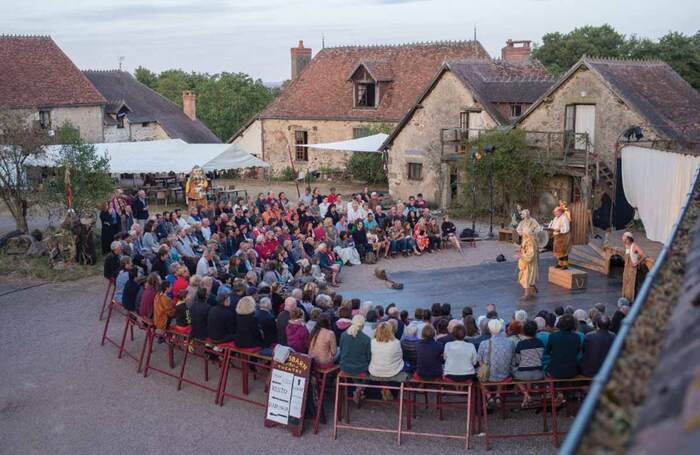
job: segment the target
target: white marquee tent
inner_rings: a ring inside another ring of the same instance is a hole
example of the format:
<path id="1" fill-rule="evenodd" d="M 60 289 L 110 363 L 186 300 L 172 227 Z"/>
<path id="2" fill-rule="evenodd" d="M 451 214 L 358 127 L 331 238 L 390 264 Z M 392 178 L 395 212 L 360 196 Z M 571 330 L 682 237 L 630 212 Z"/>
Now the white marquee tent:
<path id="1" fill-rule="evenodd" d="M 305 147 L 326 150 L 348 151 L 359 152 L 378 152 L 380 147 L 389 135 L 383 133 L 379 133 L 374 135 L 343 141 L 327 143 L 295 145 L 299 147 Z"/>
<path id="2" fill-rule="evenodd" d="M 254 167 L 269 167 L 269 165 L 234 144 L 190 144 L 178 139 L 152 141 L 109 143 L 98 143 L 94 144 L 99 155 L 106 154 L 110 160 L 110 170 L 112 174 L 131 173 L 189 173 L 194 166 L 198 165 L 207 171 L 249 168 Z M 38 166 L 51 166 L 55 164 L 59 155 L 61 145 L 53 145 L 48 147 L 45 155 L 27 164 Z"/>

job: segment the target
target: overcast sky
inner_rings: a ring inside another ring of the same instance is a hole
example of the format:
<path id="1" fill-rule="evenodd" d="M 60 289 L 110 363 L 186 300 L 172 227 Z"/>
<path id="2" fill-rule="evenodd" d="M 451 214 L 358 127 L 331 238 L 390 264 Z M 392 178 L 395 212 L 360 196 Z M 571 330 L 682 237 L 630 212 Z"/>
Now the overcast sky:
<path id="1" fill-rule="evenodd" d="M 326 46 L 349 44 L 392 44 L 418 41 L 471 39 L 476 24 L 478 38 L 493 57 L 498 56 L 506 38 L 540 40 L 543 34 L 554 31 L 566 32 L 578 26 L 609 23 L 622 33 L 657 38 L 672 30 L 689 34 L 697 32 L 700 22 L 700 0 L 694 0 L 427 0 L 248 0 L 36 0 L 32 1 L 0 0 L 0 34 L 49 34 L 80 68 L 107 69 L 116 68 L 119 56 L 125 56 L 125 68 L 131 70 L 140 65 L 156 71 L 173 68 L 203 72 L 244 72 L 268 82 L 289 79 L 289 49 L 301 39 L 315 51 L 321 48 L 321 36 L 325 35 Z"/>

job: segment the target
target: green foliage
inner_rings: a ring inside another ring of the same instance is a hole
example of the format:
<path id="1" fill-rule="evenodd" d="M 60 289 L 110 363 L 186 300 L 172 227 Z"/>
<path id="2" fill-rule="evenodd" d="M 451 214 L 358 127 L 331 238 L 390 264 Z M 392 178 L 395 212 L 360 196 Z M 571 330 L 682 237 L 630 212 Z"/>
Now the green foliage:
<path id="1" fill-rule="evenodd" d="M 584 55 L 596 57 L 661 59 L 666 62 L 695 88 L 700 90 L 700 31 L 690 36 L 675 32 L 670 32 L 656 41 L 635 36 L 625 37 L 608 24 L 600 26 L 585 26 L 564 34 L 558 32 L 545 34 L 540 45 L 535 48 L 532 55 L 539 60 L 554 74 L 561 74 L 566 71 Z"/>
<path id="2" fill-rule="evenodd" d="M 293 169 L 289 166 L 287 166 L 282 172 L 281 176 L 280 174 L 280 179 L 284 181 L 292 181 L 296 179 L 297 177 L 297 173 L 295 173 Z"/>
<path id="3" fill-rule="evenodd" d="M 188 73 L 179 69 L 166 70 L 157 75 L 145 68 L 139 66 L 134 73 L 139 81 L 152 88 L 162 95 L 182 107 L 182 91 L 187 90 L 193 90 L 197 96 L 197 117 L 221 139 L 225 141 L 251 118 L 258 113 L 271 102 L 279 91 L 271 90 L 264 86 L 261 80 L 256 80 L 243 73 L 222 73 L 218 74 L 198 73 Z"/>
<path id="4" fill-rule="evenodd" d="M 347 164 L 347 169 L 355 179 L 369 183 L 387 183 L 387 178 L 383 153 L 376 153 L 354 152 Z M 389 134 L 394 128 L 393 124 L 383 123 L 376 123 L 360 126 L 356 131 L 356 138 L 364 137 L 382 133 Z"/>
<path id="5" fill-rule="evenodd" d="M 517 129 L 506 131 L 492 130 L 484 133 L 478 139 L 468 143 L 468 147 L 480 155 L 480 159 L 473 158 L 472 153 L 468 153 L 462 164 L 467 180 L 460 203 L 471 212 L 483 215 L 489 212 L 489 175 L 493 176 L 494 199 L 495 215 L 500 216 L 508 216 L 510 210 L 514 204 L 529 199 L 544 182 L 550 171 L 549 163 L 531 151 L 525 141 L 525 132 Z M 487 153 L 483 150 L 489 145 L 497 147 L 494 153 Z M 476 194 L 476 207 L 474 203 L 474 194 Z"/>
<path id="6" fill-rule="evenodd" d="M 52 169 L 52 173 L 44 182 L 41 197 L 48 205 L 55 204 L 65 207 L 66 199 L 65 172 L 68 167 L 73 195 L 73 207 L 77 214 L 87 213 L 93 210 L 101 203 L 107 200 L 114 191 L 115 187 L 109 172 L 109 157 L 98 155 L 95 145 L 84 142 L 76 129 L 67 124 L 61 130 L 60 142 L 64 144 L 59 151 L 58 166 Z"/>

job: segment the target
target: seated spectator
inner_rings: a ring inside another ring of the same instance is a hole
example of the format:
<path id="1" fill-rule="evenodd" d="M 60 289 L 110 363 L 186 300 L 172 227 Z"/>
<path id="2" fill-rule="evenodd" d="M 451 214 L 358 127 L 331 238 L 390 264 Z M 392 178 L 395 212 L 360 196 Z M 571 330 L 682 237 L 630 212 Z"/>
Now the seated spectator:
<path id="1" fill-rule="evenodd" d="M 403 354 L 400 343 L 395 337 L 391 324 L 387 322 L 381 322 L 377 327 L 374 339 L 371 340 L 371 358 L 368 369 L 372 380 L 401 382 L 406 380 L 407 374 L 402 370 L 404 369 Z M 382 389 L 382 395 L 385 400 L 390 400 L 394 398 L 389 389 Z"/>
<path id="2" fill-rule="evenodd" d="M 588 316 L 585 310 L 581 309 L 574 310 L 573 316 L 577 323 L 576 326 L 576 330 L 584 335 L 593 330 L 593 328 L 588 324 L 587 319 Z"/>
<path id="3" fill-rule="evenodd" d="M 175 308 L 171 299 L 167 296 L 170 289 L 170 285 L 168 281 L 164 280 L 161 281 L 159 291 L 154 300 L 154 311 L 153 321 L 156 328 L 160 330 L 165 330 L 169 328 L 170 323 L 170 319 L 174 317 L 175 313 Z"/>
<path id="4" fill-rule="evenodd" d="M 309 319 L 306 324 L 307 328 L 310 334 L 313 330 L 318 320 L 322 313 L 320 308 L 315 307 L 313 308 L 312 308 L 309 314 Z"/>
<path id="5" fill-rule="evenodd" d="M 596 323 L 596 330 L 585 335 L 583 346 L 583 358 L 581 364 L 581 373 L 585 376 L 592 377 L 596 375 L 602 365 L 613 342 L 615 335 L 609 331 L 610 325 L 610 320 L 607 316 L 603 315 L 597 318 Z"/>
<path id="6" fill-rule="evenodd" d="M 544 346 L 541 340 L 536 337 L 538 328 L 537 323 L 533 321 L 526 321 L 523 327 L 523 339 L 516 344 L 513 360 L 513 377 L 518 380 L 525 381 L 534 381 L 543 379 L 544 375 L 542 359 L 544 354 Z M 528 406 L 532 401 L 527 388 L 519 386 L 524 396 L 522 407 Z"/>
<path id="7" fill-rule="evenodd" d="M 208 338 L 208 332 L 207 328 L 209 311 L 212 307 L 207 302 L 207 290 L 204 288 L 198 288 L 195 294 L 190 308 L 191 320 L 191 337 L 200 340 L 204 340 Z"/>
<path id="8" fill-rule="evenodd" d="M 491 319 L 486 325 L 491 336 L 489 339 L 480 343 L 478 351 L 478 355 L 479 363 L 485 363 L 489 364 L 489 382 L 502 382 L 510 377 L 511 366 L 515 345 L 504 335 L 502 322 L 498 319 Z"/>
<path id="9" fill-rule="evenodd" d="M 401 340 L 401 346 L 403 354 L 403 359 L 406 366 L 406 372 L 414 372 L 417 364 L 417 345 L 420 339 L 417 335 L 417 325 L 410 325 L 405 328 L 403 337 Z"/>
<path id="10" fill-rule="evenodd" d="M 214 344 L 226 343 L 234 341 L 236 333 L 236 312 L 231 306 L 231 295 L 228 293 L 223 293 L 217 296 L 217 305 L 213 306 L 209 305 L 211 308 L 207 315 L 207 332 L 208 336 Z"/>
<path id="11" fill-rule="evenodd" d="M 240 299 L 236 305 L 236 327 L 234 341 L 238 348 L 260 348 L 264 347 L 264 342 L 256 316 L 255 300 L 249 296 L 245 296 Z"/>
<path id="12" fill-rule="evenodd" d="M 287 346 L 300 353 L 307 353 L 309 346 L 309 333 L 304 322 L 304 314 L 302 310 L 296 307 L 290 311 L 289 321 L 286 326 L 285 331 L 287 342 Z"/>
<path id="13" fill-rule="evenodd" d="M 341 371 L 350 375 L 361 375 L 366 373 L 369 367 L 371 356 L 371 340 L 363 331 L 364 317 L 360 315 L 355 315 L 352 320 L 351 326 L 341 335 L 340 342 L 340 359 L 339 363 Z M 360 393 L 356 391 L 356 400 L 359 401 Z"/>
<path id="14" fill-rule="evenodd" d="M 178 292 L 175 307 L 175 325 L 174 330 L 180 333 L 189 334 L 191 329 L 191 313 L 186 303 L 187 289 L 182 289 Z"/>
<path id="15" fill-rule="evenodd" d="M 378 319 L 376 310 L 371 309 L 366 312 L 366 321 L 363 325 L 363 331 L 369 338 L 373 339 L 375 334 Z"/>
<path id="16" fill-rule="evenodd" d="M 506 329 L 506 335 L 516 346 L 520 340 L 526 339 L 523 333 L 523 326 L 521 321 L 517 320 L 511 320 Z"/>
<path id="17" fill-rule="evenodd" d="M 292 310 L 297 309 L 297 304 L 296 300 L 292 297 L 287 297 L 284 301 L 284 309 L 278 315 L 276 319 L 276 324 L 277 340 L 281 345 L 289 346 L 286 335 L 286 328 L 289 322 Z"/>
<path id="18" fill-rule="evenodd" d="M 138 312 L 139 316 L 149 319 L 152 319 L 153 315 L 154 301 L 157 293 L 160 287 L 160 276 L 154 272 L 147 277 L 144 288 L 139 304 Z"/>
<path id="19" fill-rule="evenodd" d="M 262 334 L 263 342 L 263 347 L 268 348 L 277 343 L 277 328 L 275 319 L 272 313 L 272 307 L 271 300 L 267 297 L 263 297 L 260 301 L 259 306 L 255 313 L 255 319 Z"/>
<path id="20" fill-rule="evenodd" d="M 139 302 L 140 293 L 142 289 L 140 282 L 143 278 L 139 278 L 139 273 L 138 268 L 134 267 L 128 271 L 128 279 L 124 287 L 124 290 L 122 296 L 122 306 L 128 311 L 137 311 L 137 302 Z"/>
<path id="21" fill-rule="evenodd" d="M 466 328 L 462 325 L 457 325 L 453 330 L 452 335 L 455 339 L 445 344 L 443 355 L 445 361 L 444 368 L 444 376 L 453 381 L 461 382 L 475 379 L 475 366 L 477 363 L 477 352 L 473 344 L 464 341 L 466 334 Z"/>
<path id="22" fill-rule="evenodd" d="M 323 368 L 332 365 L 334 362 L 337 350 L 335 333 L 331 329 L 331 323 L 330 319 L 327 315 L 323 315 L 318 319 L 317 323 L 309 335 L 309 354 L 313 359 L 317 367 Z"/>
<path id="23" fill-rule="evenodd" d="M 417 358 L 416 375 L 425 380 L 435 380 L 443 376 L 442 357 L 444 346 L 435 339 L 435 331 L 432 326 L 425 326 L 422 331 L 422 336 L 417 346 Z"/>
<path id="24" fill-rule="evenodd" d="M 572 315 L 564 313 L 561 317 L 557 326 L 559 331 L 550 334 L 549 341 L 546 352 L 550 355 L 550 361 L 547 372 L 550 376 L 559 379 L 567 379 L 575 377 L 579 372 L 577 359 L 577 355 L 581 348 L 581 340 L 579 336 L 575 331 L 576 327 L 576 321 Z"/>
<path id="25" fill-rule="evenodd" d="M 613 315 L 610 328 L 610 331 L 614 333 L 618 333 L 620 329 L 622 321 L 628 313 L 630 308 L 630 304 L 629 300 L 623 297 L 623 298 L 618 299 L 616 312 Z"/>
<path id="26" fill-rule="evenodd" d="M 110 246 L 111 251 L 105 256 L 104 263 L 104 277 L 110 280 L 115 280 L 120 270 L 120 263 L 121 257 L 123 253 L 122 246 L 121 242 L 117 241 L 112 241 Z"/>

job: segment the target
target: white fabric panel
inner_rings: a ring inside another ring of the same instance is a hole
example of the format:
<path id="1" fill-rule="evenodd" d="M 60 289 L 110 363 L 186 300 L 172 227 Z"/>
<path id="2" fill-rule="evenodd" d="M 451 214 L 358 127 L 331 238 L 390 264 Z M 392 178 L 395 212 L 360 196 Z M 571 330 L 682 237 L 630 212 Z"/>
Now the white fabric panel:
<path id="1" fill-rule="evenodd" d="M 318 149 L 344 151 L 369 152 L 378 152 L 380 147 L 389 135 L 383 133 L 379 133 L 374 135 L 344 141 L 316 144 L 304 144 L 294 145 L 297 147 L 306 147 Z"/>
<path id="2" fill-rule="evenodd" d="M 592 146 L 595 142 L 595 105 L 576 105 L 575 122 L 575 133 L 588 133 L 589 140 Z M 579 141 L 577 139 L 577 148 L 584 149 L 585 147 L 585 140 Z"/>
<path id="3" fill-rule="evenodd" d="M 478 138 L 480 134 L 485 128 L 485 124 L 482 112 L 468 112 L 468 123 L 469 129 L 468 134 L 468 138 L 470 141 Z"/>
<path id="4" fill-rule="evenodd" d="M 184 173 L 189 173 L 194 166 L 198 165 L 208 170 L 236 169 L 250 167 L 269 167 L 269 165 L 246 152 L 237 145 L 227 144 L 189 144 L 179 139 L 170 139 L 166 140 L 112 143 L 94 143 L 98 154 L 102 155 L 106 154 L 110 160 L 110 172 L 115 174 L 126 173 L 163 173 L 167 172 Z M 48 146 L 46 155 L 33 161 L 29 164 L 40 166 L 50 166 L 57 162 L 61 145 Z"/>
<path id="5" fill-rule="evenodd" d="M 700 157 L 669 152 L 629 145 L 622 148 L 622 178 L 625 195 L 630 205 L 636 208 L 646 231 L 646 237 L 653 241 L 666 242 L 693 182 L 697 168 L 700 164 Z"/>

